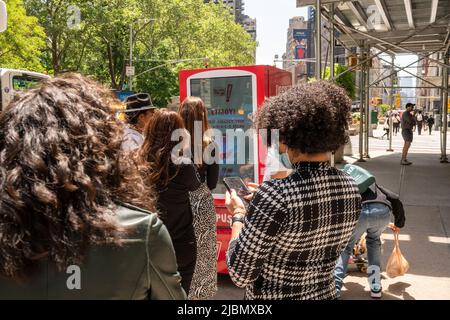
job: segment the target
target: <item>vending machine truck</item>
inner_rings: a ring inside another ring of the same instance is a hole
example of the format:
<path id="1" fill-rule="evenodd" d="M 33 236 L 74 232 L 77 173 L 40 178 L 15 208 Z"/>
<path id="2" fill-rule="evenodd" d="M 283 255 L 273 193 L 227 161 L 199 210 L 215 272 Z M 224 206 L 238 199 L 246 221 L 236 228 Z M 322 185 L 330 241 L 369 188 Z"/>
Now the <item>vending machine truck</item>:
<path id="1" fill-rule="evenodd" d="M 220 130 L 225 138 L 227 129 L 241 130 L 245 132 L 252 128 L 252 117 L 263 104 L 266 98 L 279 94 L 282 90 L 292 86 L 292 76 L 290 72 L 273 67 L 260 65 L 262 66 L 229 67 L 180 71 L 179 77 L 180 83 L 180 102 L 190 95 L 202 98 L 208 110 L 208 116 L 211 127 Z M 230 155 L 236 153 L 235 144 L 228 150 L 224 139 L 220 157 L 224 163 L 220 163 L 219 181 L 217 187 L 213 192 L 215 202 L 217 222 L 217 245 L 218 273 L 228 273 L 225 258 L 231 235 L 230 221 L 231 217 L 225 206 L 225 196 L 226 188 L 223 182 L 223 177 L 240 176 L 244 181 L 261 183 L 264 176 L 266 147 L 260 138 L 254 138 L 252 146 L 246 146 L 245 163 L 232 161 L 225 161 Z"/>

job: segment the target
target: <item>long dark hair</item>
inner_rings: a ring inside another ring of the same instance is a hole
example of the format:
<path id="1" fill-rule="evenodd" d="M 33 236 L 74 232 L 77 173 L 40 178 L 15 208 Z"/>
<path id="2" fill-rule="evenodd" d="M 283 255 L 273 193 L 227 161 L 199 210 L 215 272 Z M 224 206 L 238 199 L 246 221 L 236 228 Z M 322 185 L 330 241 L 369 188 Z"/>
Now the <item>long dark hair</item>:
<path id="1" fill-rule="evenodd" d="M 186 128 L 191 136 L 191 150 L 194 155 L 195 147 L 195 122 L 201 122 L 202 126 L 201 130 L 202 138 L 197 141 L 201 141 L 202 145 L 197 147 L 201 147 L 202 152 L 201 157 L 204 151 L 212 141 L 212 139 L 204 134 L 211 128 L 208 121 L 208 112 L 204 103 L 203 100 L 197 97 L 187 97 L 179 106 L 178 112 L 183 119 Z M 194 159 L 196 164 L 203 163 L 202 158 L 200 159 Z"/>
<path id="2" fill-rule="evenodd" d="M 170 165 L 173 164 L 172 159 L 172 152 L 176 146 L 181 142 L 172 140 L 172 134 L 175 130 L 186 129 L 182 119 L 176 112 L 165 109 L 161 109 L 156 111 L 144 130 L 145 140 L 141 148 L 137 150 L 135 156 L 140 167 L 140 171 L 145 177 L 147 184 L 162 188 L 166 187 L 171 179 L 176 176 L 177 172 L 170 174 Z"/>
<path id="3" fill-rule="evenodd" d="M 77 75 L 67 75 L 63 78 L 45 80 L 41 86 L 18 96 L 0 116 L 0 275 L 19 280 L 28 277 L 37 270 L 38 258 L 45 257 L 61 271 L 69 265 L 82 263 L 86 250 L 91 244 L 110 243 L 119 245 L 121 233 L 127 231 L 120 228 L 114 217 L 115 201 L 123 201 L 151 210 L 154 206 L 152 190 L 144 185 L 135 165 L 121 156 L 123 128 L 110 107 L 113 101 L 109 91 L 90 80 Z"/>

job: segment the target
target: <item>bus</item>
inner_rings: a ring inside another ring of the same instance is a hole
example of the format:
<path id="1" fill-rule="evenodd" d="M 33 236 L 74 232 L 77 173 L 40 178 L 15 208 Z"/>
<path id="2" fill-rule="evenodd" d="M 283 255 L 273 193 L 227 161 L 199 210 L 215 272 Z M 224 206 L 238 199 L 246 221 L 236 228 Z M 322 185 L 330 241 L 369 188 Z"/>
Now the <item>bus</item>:
<path id="1" fill-rule="evenodd" d="M 30 89 L 35 87 L 44 79 L 49 78 L 49 76 L 39 73 L 19 70 L 0 68 L 0 112 L 10 103 L 14 96 L 15 92 Z M 7 20 L 8 20 L 6 3 L 4 1 L 0 0 L 0 32 L 6 31 L 7 27 Z"/>
<path id="2" fill-rule="evenodd" d="M 49 76 L 44 74 L 33 72 L 20 70 L 8 69 L 0 68 L 0 112 L 9 104 L 14 96 L 15 92 L 31 89 L 37 86 L 43 79 L 50 78 Z"/>

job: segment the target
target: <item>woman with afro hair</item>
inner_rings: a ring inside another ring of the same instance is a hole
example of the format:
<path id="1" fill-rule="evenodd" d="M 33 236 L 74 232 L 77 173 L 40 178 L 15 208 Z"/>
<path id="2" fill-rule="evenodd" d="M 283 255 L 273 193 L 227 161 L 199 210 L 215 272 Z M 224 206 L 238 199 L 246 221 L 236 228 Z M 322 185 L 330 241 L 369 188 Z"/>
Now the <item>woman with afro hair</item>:
<path id="1" fill-rule="evenodd" d="M 226 194 L 226 202 L 228 209 L 232 214 L 232 237 L 227 254 L 227 262 L 230 275 L 236 285 L 246 289 L 246 299 L 267 299 L 310 300 L 337 299 L 337 295 L 334 276 L 336 261 L 347 244 L 357 223 L 361 207 L 361 197 L 352 178 L 329 164 L 329 154 L 346 143 L 346 131 L 351 102 L 344 90 L 328 82 L 319 81 L 312 83 L 304 83 L 268 100 L 255 119 L 256 129 L 279 130 L 279 151 L 286 160 L 292 164 L 293 172 L 286 178 L 264 182 L 254 193 L 247 211 L 234 191 Z"/>

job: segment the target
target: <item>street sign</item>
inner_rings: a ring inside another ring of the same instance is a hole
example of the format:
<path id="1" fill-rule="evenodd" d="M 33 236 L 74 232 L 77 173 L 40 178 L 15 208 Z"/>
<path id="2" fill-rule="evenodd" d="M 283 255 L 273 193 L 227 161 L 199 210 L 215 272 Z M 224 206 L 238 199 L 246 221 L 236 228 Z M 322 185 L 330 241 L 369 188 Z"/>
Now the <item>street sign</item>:
<path id="1" fill-rule="evenodd" d="M 135 67 L 133 66 L 127 66 L 126 69 L 126 75 L 127 77 L 134 76 L 135 74 Z"/>

